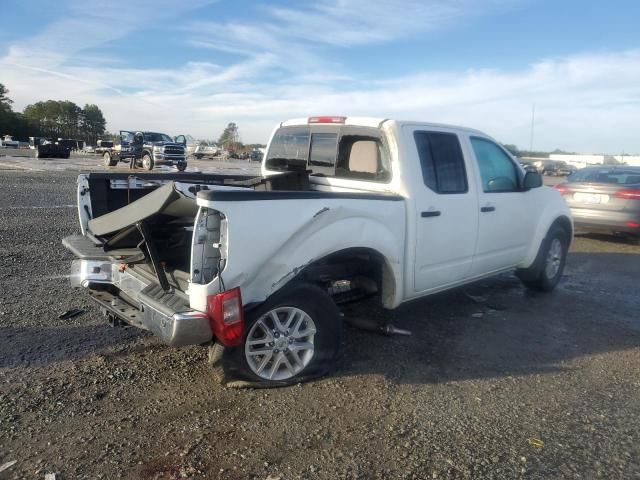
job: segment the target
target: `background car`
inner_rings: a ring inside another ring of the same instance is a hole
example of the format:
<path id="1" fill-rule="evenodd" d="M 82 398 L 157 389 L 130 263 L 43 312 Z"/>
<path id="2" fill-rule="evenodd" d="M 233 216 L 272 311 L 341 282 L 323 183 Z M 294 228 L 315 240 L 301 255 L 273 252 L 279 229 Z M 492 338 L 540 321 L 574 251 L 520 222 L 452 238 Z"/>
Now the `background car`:
<path id="1" fill-rule="evenodd" d="M 193 156 L 198 159 L 207 158 L 213 158 L 217 157 L 220 153 L 219 147 L 215 144 L 200 144 L 194 149 Z"/>
<path id="2" fill-rule="evenodd" d="M 623 233 L 630 235 L 637 242 L 640 238 L 640 167 L 621 166 L 617 167 L 605 166 L 583 168 L 568 177 L 567 181 L 554 186 L 562 194 L 571 210 L 572 216 L 577 229 L 590 232 Z"/>
<path id="3" fill-rule="evenodd" d="M 249 154 L 249 159 L 250 161 L 254 161 L 261 162 L 263 158 L 263 153 L 259 150 L 252 150 Z"/>
<path id="4" fill-rule="evenodd" d="M 567 163 L 563 161 L 560 161 L 543 159 L 533 162 L 533 166 L 538 170 L 538 172 L 544 175 L 555 176 L 562 176 L 569 175 L 577 171 L 576 167 Z"/>
<path id="5" fill-rule="evenodd" d="M 578 170 L 575 166 L 571 165 L 564 161 L 554 161 L 554 165 L 550 171 L 555 175 L 562 176 L 566 176 L 570 175 L 574 173 Z"/>

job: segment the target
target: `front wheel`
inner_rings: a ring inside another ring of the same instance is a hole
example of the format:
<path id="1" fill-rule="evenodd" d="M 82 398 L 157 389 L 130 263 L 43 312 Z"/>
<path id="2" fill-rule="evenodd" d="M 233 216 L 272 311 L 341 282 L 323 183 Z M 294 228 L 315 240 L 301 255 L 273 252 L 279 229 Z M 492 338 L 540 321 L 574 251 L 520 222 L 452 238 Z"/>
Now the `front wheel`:
<path id="1" fill-rule="evenodd" d="M 154 163 L 154 162 L 150 154 L 146 153 L 145 153 L 142 158 L 142 166 L 144 169 L 149 171 L 153 169 Z"/>
<path id="2" fill-rule="evenodd" d="M 242 385 L 256 387 L 276 387 L 294 384 L 324 375 L 334 369 L 340 354 L 341 344 L 341 325 L 339 312 L 333 300 L 321 289 L 313 285 L 302 284 L 292 287 L 285 287 L 285 291 L 276 293 L 261 306 L 247 313 L 246 333 L 242 344 L 238 347 L 226 348 L 222 360 L 225 376 L 228 383 L 239 380 Z"/>
<path id="3" fill-rule="evenodd" d="M 114 166 L 117 164 L 117 160 L 114 160 L 110 152 L 105 152 L 103 155 L 103 162 L 105 166 L 110 166 L 108 167 Z"/>
<path id="4" fill-rule="evenodd" d="M 558 225 L 554 225 L 547 234 L 541 245 L 535 261 L 530 268 L 517 270 L 516 274 L 527 287 L 534 290 L 549 292 L 553 290 L 559 282 L 562 276 L 566 260 L 569 243 L 569 234 L 565 229 Z"/>

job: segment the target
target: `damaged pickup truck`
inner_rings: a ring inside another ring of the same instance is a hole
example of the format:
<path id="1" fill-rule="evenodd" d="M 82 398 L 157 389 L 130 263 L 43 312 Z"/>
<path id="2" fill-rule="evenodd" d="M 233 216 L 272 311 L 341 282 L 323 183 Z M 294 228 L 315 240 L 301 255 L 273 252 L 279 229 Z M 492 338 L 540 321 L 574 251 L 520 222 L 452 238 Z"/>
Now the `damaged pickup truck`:
<path id="1" fill-rule="evenodd" d="M 345 117 L 312 117 L 280 123 L 271 137 L 259 177 L 215 174 L 153 174 L 93 173 L 79 175 L 78 206 L 82 235 L 66 237 L 62 242 L 76 257 L 72 265 L 73 285 L 84 287 L 112 320 L 152 331 L 164 344 L 175 345 L 208 345 L 214 360 L 224 367 L 227 377 L 262 386 L 287 385 L 325 374 L 333 368 L 341 354 L 341 304 L 372 297 L 391 310 L 408 301 L 513 269 L 527 287 L 550 292 L 560 280 L 574 229 L 568 208 L 558 192 L 543 186 L 538 172 L 525 172 L 506 150 L 480 131 L 428 123 Z"/>

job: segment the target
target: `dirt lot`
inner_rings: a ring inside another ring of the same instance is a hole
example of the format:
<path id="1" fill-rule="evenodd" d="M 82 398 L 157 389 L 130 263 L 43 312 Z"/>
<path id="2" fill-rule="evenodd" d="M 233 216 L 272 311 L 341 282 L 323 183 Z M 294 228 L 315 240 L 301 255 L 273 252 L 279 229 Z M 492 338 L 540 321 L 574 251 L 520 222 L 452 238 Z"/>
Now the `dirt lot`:
<path id="1" fill-rule="evenodd" d="M 84 293 L 70 289 L 66 277 L 71 259 L 59 239 L 78 230 L 75 209 L 75 173 L 64 171 L 11 171 L 0 168 L 0 464 L 17 461 L 0 475 L 2 479 L 44 478 L 45 473 L 58 471 L 63 479 L 252 478 L 256 479 L 415 478 L 638 478 L 640 474 L 640 287 L 640 248 L 606 237 L 584 236 L 576 238 L 560 288 L 552 295 L 530 294 L 510 275 L 413 303 L 394 312 L 382 313 L 370 306 L 363 308 L 366 315 L 388 315 L 398 327 L 413 330 L 414 336 L 388 338 L 347 328 L 344 366 L 330 378 L 295 387 L 268 391 L 224 389 L 216 382 L 201 347 L 172 349 L 159 344 L 154 337 L 133 329 L 114 329 L 108 326 Z M 70 320 L 59 320 L 59 313 L 78 307 L 87 312 Z"/>
<path id="2" fill-rule="evenodd" d="M 0 149 L 0 170 L 16 170 L 37 172 L 44 171 L 101 171 L 105 170 L 101 157 L 97 155 L 80 152 L 71 152 L 71 159 L 35 159 L 35 150 L 23 149 Z M 187 172 L 208 171 L 231 171 L 238 174 L 251 174 L 259 172 L 260 168 L 259 162 L 253 162 L 246 160 L 230 160 L 226 161 L 209 159 L 197 159 L 189 157 L 188 162 Z M 115 167 L 109 168 L 110 171 L 129 171 L 129 164 L 122 162 Z M 174 167 L 160 166 L 154 171 L 167 171 L 178 172 Z"/>

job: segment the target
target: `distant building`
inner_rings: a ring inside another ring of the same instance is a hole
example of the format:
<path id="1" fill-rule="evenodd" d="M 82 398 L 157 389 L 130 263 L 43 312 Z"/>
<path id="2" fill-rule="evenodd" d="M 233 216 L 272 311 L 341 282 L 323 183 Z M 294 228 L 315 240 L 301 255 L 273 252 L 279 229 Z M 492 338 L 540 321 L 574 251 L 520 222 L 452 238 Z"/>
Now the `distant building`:
<path id="1" fill-rule="evenodd" d="M 590 165 L 600 165 L 607 164 L 611 165 L 620 164 L 624 164 L 636 166 L 640 166 L 640 156 L 624 155 L 619 155 L 615 156 L 611 155 L 597 155 L 575 154 L 550 154 L 548 159 L 558 161 L 564 161 L 579 168 L 583 168 Z"/>
<path id="2" fill-rule="evenodd" d="M 640 155 L 617 155 L 619 156 L 614 156 L 614 157 L 618 162 L 629 165 L 636 166 L 640 166 Z"/>

